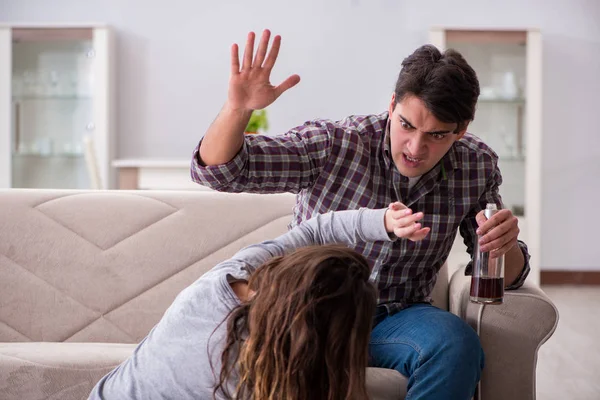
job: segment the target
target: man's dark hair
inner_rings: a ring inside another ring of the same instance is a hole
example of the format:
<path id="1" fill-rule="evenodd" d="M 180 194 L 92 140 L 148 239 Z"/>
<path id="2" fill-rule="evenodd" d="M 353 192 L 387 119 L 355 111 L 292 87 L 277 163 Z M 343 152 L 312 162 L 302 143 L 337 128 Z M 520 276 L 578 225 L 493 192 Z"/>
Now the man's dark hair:
<path id="1" fill-rule="evenodd" d="M 414 95 L 421 99 L 436 118 L 442 122 L 458 124 L 458 130 L 462 129 L 466 124 L 474 119 L 476 102 L 480 93 L 479 82 L 475 72 L 458 51 L 451 49 L 446 50 L 443 54 L 433 45 L 425 45 L 420 47 L 403 60 L 401 70 L 395 88 L 395 94 L 396 104 L 402 101 L 406 95 Z"/>

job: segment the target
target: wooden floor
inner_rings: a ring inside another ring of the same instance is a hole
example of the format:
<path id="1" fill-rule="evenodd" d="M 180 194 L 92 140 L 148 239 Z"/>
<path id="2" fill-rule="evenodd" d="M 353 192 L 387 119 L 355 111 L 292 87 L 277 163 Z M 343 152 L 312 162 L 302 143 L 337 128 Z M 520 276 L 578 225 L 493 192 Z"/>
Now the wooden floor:
<path id="1" fill-rule="evenodd" d="M 559 311 L 559 323 L 557 329 L 552 338 L 542 346 L 539 352 L 537 372 L 537 400 L 600 400 L 600 286 L 555 286 L 545 285 L 541 287 L 555 303 Z"/>

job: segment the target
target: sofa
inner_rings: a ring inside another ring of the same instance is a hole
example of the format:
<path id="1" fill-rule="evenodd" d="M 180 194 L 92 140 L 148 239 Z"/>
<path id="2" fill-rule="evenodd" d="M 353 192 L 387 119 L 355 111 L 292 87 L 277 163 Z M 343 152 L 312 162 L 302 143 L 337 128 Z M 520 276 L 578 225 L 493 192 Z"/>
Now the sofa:
<path id="1" fill-rule="evenodd" d="M 157 322 L 178 293 L 212 267 L 244 246 L 274 237 L 285 232 L 292 216 L 295 197 L 289 194 L 272 195 L 228 194 L 206 191 L 104 191 L 0 189 L 0 400 L 83 399 L 99 379 L 130 355 L 135 346 Z M 538 349 L 554 332 L 558 319 L 557 309 L 540 288 L 528 283 L 518 290 L 507 292 L 503 305 L 483 306 L 469 302 L 469 280 L 462 267 L 449 276 L 446 265 L 441 272 L 433 295 L 434 305 L 451 311 L 467 321 L 479 334 L 486 354 L 486 364 L 477 395 L 479 399 L 535 399 L 535 374 Z M 407 379 L 394 370 L 370 368 L 367 373 L 369 392 L 373 400 L 404 399 Z"/>

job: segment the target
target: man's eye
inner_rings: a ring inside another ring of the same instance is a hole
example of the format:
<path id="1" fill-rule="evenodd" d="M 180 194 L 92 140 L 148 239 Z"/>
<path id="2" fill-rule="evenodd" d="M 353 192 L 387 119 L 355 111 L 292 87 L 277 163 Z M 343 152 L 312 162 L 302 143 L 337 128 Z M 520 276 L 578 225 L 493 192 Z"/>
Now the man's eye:
<path id="1" fill-rule="evenodd" d="M 441 140 L 445 138 L 445 134 L 431 134 L 432 137 L 436 140 Z"/>
<path id="2" fill-rule="evenodd" d="M 402 128 L 407 130 L 410 129 L 410 125 L 409 125 L 404 121 L 400 121 Z"/>

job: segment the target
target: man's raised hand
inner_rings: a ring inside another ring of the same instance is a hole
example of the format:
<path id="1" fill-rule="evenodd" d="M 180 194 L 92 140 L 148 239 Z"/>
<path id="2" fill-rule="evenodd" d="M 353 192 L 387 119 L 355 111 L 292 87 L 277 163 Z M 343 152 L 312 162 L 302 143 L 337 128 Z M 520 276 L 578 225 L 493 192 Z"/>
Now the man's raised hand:
<path id="1" fill-rule="evenodd" d="M 228 107 L 234 110 L 246 111 L 262 109 L 270 105 L 284 92 L 297 84 L 300 80 L 299 75 L 292 75 L 277 86 L 273 86 L 270 81 L 270 75 L 278 56 L 281 40 L 279 35 L 275 36 L 269 50 L 269 43 L 271 34 L 269 30 L 264 30 L 258 47 L 254 56 L 254 49 L 255 35 L 253 31 L 248 34 L 241 65 L 240 64 L 238 44 L 233 44 L 231 48 L 231 71 L 228 94 Z"/>

